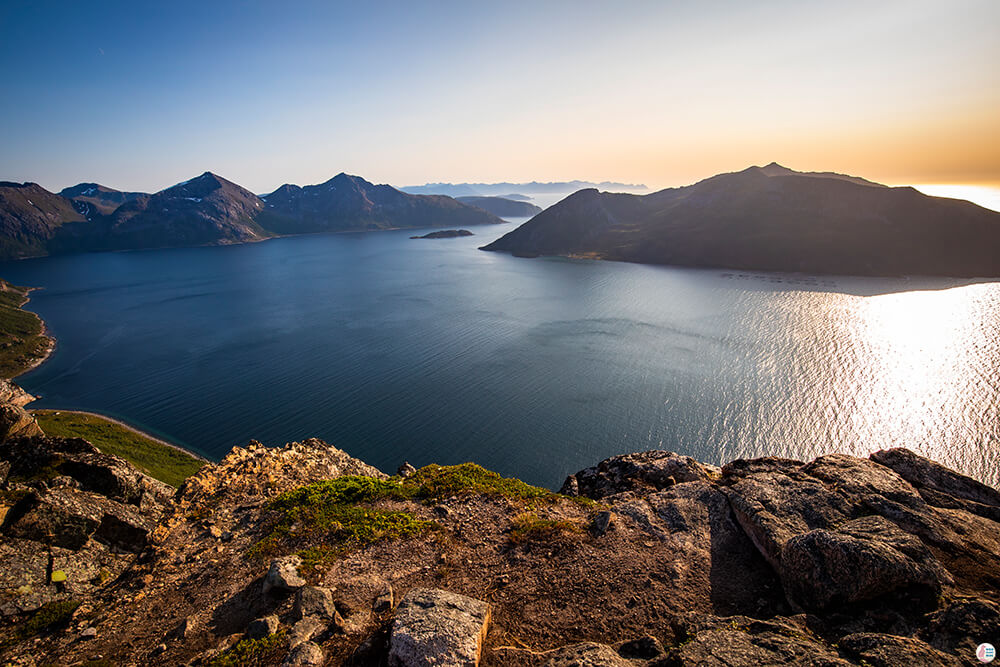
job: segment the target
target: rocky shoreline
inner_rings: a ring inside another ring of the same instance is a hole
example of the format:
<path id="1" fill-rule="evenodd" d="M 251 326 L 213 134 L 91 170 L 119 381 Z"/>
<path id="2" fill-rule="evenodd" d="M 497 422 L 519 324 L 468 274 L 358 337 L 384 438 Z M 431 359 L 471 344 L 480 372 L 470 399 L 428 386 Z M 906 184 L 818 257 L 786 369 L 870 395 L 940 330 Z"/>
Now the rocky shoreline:
<path id="1" fill-rule="evenodd" d="M 620 665 L 968 665 L 979 642 L 1000 643 L 1000 492 L 902 448 L 878 452 L 865 460 L 835 453 L 806 462 L 774 458 L 733 461 L 720 468 L 669 452 L 653 451 L 613 457 L 568 477 L 560 495 L 471 466 L 403 468 L 393 478 L 319 439 L 273 449 L 254 443 L 197 472 L 175 492 L 79 439 L 47 438 L 28 418 L 10 419 L 0 447 L 0 593 L 0 658 L 14 665 L 77 664 L 96 659 L 113 665 L 346 664 Z"/>

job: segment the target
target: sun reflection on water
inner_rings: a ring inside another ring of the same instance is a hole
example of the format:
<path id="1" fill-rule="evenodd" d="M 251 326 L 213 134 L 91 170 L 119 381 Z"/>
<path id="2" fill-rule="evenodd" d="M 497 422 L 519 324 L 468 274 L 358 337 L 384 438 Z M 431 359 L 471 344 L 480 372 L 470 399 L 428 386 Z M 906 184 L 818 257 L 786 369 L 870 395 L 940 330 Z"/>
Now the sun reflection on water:
<path id="1" fill-rule="evenodd" d="M 983 397 L 995 396 L 1000 361 L 995 333 L 1000 310 L 995 285 L 972 285 L 954 289 L 898 293 L 866 297 L 844 296 L 839 313 L 834 314 L 834 321 L 844 327 L 850 350 L 839 350 L 841 369 L 848 375 L 838 389 L 846 415 L 840 415 L 841 424 L 852 431 L 841 442 L 855 442 L 860 454 L 891 446 L 906 446 L 941 462 L 962 463 L 961 468 L 979 471 L 978 477 L 996 482 L 996 462 L 967 460 L 971 451 L 996 451 L 999 439 L 996 406 L 983 402 Z"/>

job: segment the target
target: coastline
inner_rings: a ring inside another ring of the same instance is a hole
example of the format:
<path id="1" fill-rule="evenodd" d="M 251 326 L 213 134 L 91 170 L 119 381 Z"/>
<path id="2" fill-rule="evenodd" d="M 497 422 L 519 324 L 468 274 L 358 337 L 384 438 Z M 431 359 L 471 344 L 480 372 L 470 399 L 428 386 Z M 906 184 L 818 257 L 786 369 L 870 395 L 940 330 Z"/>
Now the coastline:
<path id="1" fill-rule="evenodd" d="M 29 413 L 33 414 L 37 412 L 62 413 L 84 415 L 99 418 L 115 424 L 125 429 L 164 446 L 178 451 L 198 460 L 208 463 L 214 463 L 213 461 L 195 452 L 151 434 L 121 420 L 102 414 L 94 412 L 79 410 L 61 409 L 44 408 L 35 410 L 28 409 Z"/>
<path id="2" fill-rule="evenodd" d="M 56 345 L 56 340 L 49 330 L 45 321 L 36 313 L 32 311 L 24 309 L 24 306 L 30 302 L 30 293 L 37 290 L 44 289 L 39 287 L 28 287 L 24 294 L 24 299 L 18 307 L 25 312 L 30 313 L 39 322 L 41 329 L 41 336 L 48 341 L 46 348 L 42 354 L 34 360 L 25 368 L 10 378 L 18 377 L 37 368 L 51 357 L 54 352 Z"/>
<path id="3" fill-rule="evenodd" d="M 98 413 L 78 410 L 66 410 L 45 408 L 36 410 L 28 409 L 30 413 L 41 412 L 79 414 L 98 418 L 115 424 L 142 437 L 161 445 L 185 454 L 200 461 L 211 463 L 209 459 L 195 452 L 151 434 L 121 420 Z M 11 378 L 11 380 L 39 367 L 52 356 L 57 343 L 56 339 L 52 334 L 43 318 L 35 312 L 23 309 L 25 305 L 30 302 L 30 293 L 43 288 L 37 287 L 27 287 L 24 293 L 24 297 L 18 307 L 24 312 L 31 314 L 39 323 L 41 330 L 40 334 L 47 342 L 46 348 L 42 354 L 31 361 L 29 365 Z"/>

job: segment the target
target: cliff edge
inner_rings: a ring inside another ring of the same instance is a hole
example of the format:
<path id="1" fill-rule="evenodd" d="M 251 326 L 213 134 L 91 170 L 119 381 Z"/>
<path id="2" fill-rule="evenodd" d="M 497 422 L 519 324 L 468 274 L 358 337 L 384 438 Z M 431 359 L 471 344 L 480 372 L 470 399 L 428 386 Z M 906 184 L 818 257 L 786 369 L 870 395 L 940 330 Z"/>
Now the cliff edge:
<path id="1" fill-rule="evenodd" d="M 256 442 L 199 471 L 174 492 L 115 458 L 97 453 L 84 441 L 12 434 L 0 446 L 2 502 L 0 659 L 18 665 L 104 660 L 116 665 L 470 664 L 501 665 L 968 665 L 978 643 L 1000 639 L 1000 492 L 904 449 L 880 451 L 865 460 L 835 453 L 807 462 L 773 458 L 734 461 L 719 468 L 664 450 L 616 456 L 569 476 L 559 495 L 471 465 L 402 467 L 391 477 L 319 439 L 269 449 Z"/>

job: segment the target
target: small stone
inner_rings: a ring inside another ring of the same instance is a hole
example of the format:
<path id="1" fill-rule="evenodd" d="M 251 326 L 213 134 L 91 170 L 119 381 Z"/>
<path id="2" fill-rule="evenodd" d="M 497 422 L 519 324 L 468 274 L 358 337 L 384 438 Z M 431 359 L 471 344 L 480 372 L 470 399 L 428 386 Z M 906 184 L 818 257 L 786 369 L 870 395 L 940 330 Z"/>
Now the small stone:
<path id="1" fill-rule="evenodd" d="M 278 593 L 289 593 L 305 585 L 306 581 L 300 576 L 298 569 L 301 565 L 301 559 L 295 555 L 272 560 L 270 566 L 263 583 L 263 593 L 267 594 L 272 591 Z"/>
<path id="2" fill-rule="evenodd" d="M 394 602 L 393 590 L 391 585 L 387 583 L 385 591 L 376 597 L 372 608 L 374 613 L 379 614 L 387 612 L 392 609 Z"/>
<path id="3" fill-rule="evenodd" d="M 82 631 L 80 635 L 81 639 L 95 639 L 98 633 L 96 628 L 91 626 L 86 628 Z"/>
<path id="4" fill-rule="evenodd" d="M 299 644 L 291 650 L 282 664 L 282 667 L 293 667 L 313 665 L 321 665 L 324 661 L 324 655 L 322 649 L 310 640 Z"/>
<path id="5" fill-rule="evenodd" d="M 222 530 L 214 524 L 208 527 L 208 532 L 212 537 L 217 539 L 221 538 L 222 534 Z"/>
<path id="6" fill-rule="evenodd" d="M 289 647 L 293 648 L 302 643 L 312 640 L 324 627 L 323 623 L 313 617 L 306 617 L 295 623 L 291 630 L 288 637 Z"/>
<path id="7" fill-rule="evenodd" d="M 251 639 L 258 639 L 276 633 L 280 625 L 280 621 L 276 615 L 270 615 L 265 617 L 259 618 L 251 621 L 247 628 L 246 636 Z"/>
<path id="8" fill-rule="evenodd" d="M 591 522 L 590 529 L 591 533 L 596 537 L 600 537 L 606 534 L 611 525 L 612 519 L 612 515 L 610 511 L 605 510 L 596 513 L 593 517 Z"/>
<path id="9" fill-rule="evenodd" d="M 409 463 L 404 461 L 399 467 L 396 474 L 403 478 L 406 478 L 416 473 L 417 469 Z"/>

